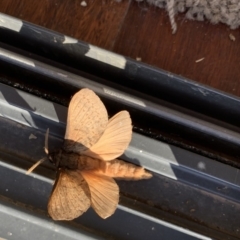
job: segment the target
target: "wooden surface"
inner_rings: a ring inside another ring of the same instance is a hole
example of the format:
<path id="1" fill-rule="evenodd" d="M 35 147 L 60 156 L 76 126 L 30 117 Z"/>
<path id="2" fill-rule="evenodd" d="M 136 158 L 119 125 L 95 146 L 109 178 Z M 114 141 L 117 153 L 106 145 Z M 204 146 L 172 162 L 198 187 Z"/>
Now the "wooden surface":
<path id="1" fill-rule="evenodd" d="M 207 22 L 195 22 L 187 20 L 181 15 L 177 17 L 178 30 L 176 34 L 172 35 L 170 23 L 167 14 L 164 10 L 149 5 L 143 2 L 139 2 L 124 0 L 117 2 L 113 0 L 86 0 L 88 6 L 84 7 L 81 6 L 81 0 L 5 0 L 0 2 L 0 12 L 37 24 L 106 49 L 134 58 L 140 57 L 144 62 L 172 72 L 232 94 L 240 96 L 240 30 L 230 30 L 226 25 L 212 25 Z M 231 33 L 236 37 L 235 41 L 230 40 L 229 35 Z M 196 64 L 196 60 L 204 58 L 204 59 Z"/>

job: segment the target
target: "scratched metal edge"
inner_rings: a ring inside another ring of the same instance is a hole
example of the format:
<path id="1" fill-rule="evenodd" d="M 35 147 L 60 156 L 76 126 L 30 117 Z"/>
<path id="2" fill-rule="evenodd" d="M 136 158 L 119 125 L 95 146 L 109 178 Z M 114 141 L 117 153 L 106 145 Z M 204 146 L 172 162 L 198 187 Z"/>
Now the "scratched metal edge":
<path id="1" fill-rule="evenodd" d="M 129 148 L 123 158 L 124 159 L 144 166 L 150 170 L 171 179 L 176 179 L 181 182 L 191 185 L 195 188 L 213 193 L 219 196 L 239 204 L 237 197 L 239 196 L 239 183 L 233 178 L 238 170 L 229 166 L 208 159 L 164 143 L 159 142 L 152 139 L 141 136 L 138 134 L 134 134 L 133 139 Z M 1 95 L 0 96 L 0 107 L 2 115 L 4 118 L 13 120 L 34 129 L 39 130 L 42 134 L 42 140 L 47 124 L 56 125 L 50 133 L 58 137 L 60 143 L 64 135 L 65 123 L 67 108 L 29 94 L 2 84 L 0 84 Z M 34 158 L 35 152 L 30 147 L 28 154 L 30 158 Z M 225 239 L 230 239 L 232 238 L 222 233 Z M 213 173 L 206 171 L 211 169 L 215 171 Z M 227 194 L 221 191 L 227 188 Z M 199 170 L 197 163 L 201 162 Z M 38 148 L 42 148 L 39 142 Z M 183 161 L 181 165 L 180 161 L 181 157 Z M 133 159 L 138 159 L 138 163 Z M 31 165 L 30 161 L 27 166 Z M 178 155 L 178 159 L 174 158 Z M 37 123 L 37 126 L 32 123 Z M 205 169 L 201 168 L 205 166 Z M 39 179 L 39 177 L 34 178 Z"/>
<path id="2" fill-rule="evenodd" d="M 63 70 L 14 52 L 0 48 L 0 62 L 5 64 L 3 68 L 11 68 L 12 72 L 25 71 L 26 77 L 30 80 L 32 84 L 36 84 L 45 85 L 54 88 L 56 94 L 55 88 L 64 89 L 64 93 L 73 94 L 79 88 L 88 87 L 95 91 L 100 96 L 107 106 L 115 111 L 123 109 L 129 110 L 134 121 L 141 118 L 141 123 L 151 121 L 150 126 L 157 129 L 165 129 L 169 128 L 173 133 L 178 134 L 192 142 L 197 141 L 203 142 L 205 145 L 210 146 L 219 152 L 230 153 L 234 156 L 238 154 L 238 150 L 240 145 L 239 128 L 235 126 L 222 122 L 217 119 L 213 119 L 190 110 L 187 110 L 162 100 L 157 99 L 131 89 L 130 93 L 126 87 L 112 85 L 107 82 L 102 83 L 96 80 L 94 81 L 86 78 Z M 237 161 L 231 161 L 235 166 L 239 165 Z M 33 81 L 36 77 L 39 81 Z M 198 134 L 198 138 L 194 137 Z M 225 161 L 231 162 L 225 159 Z"/>
<path id="3" fill-rule="evenodd" d="M 240 105 L 240 100 L 236 97 L 206 86 L 202 85 L 190 80 L 165 71 L 117 54 L 96 47 L 79 40 L 71 38 L 65 35 L 30 23 L 25 21 L 7 16 L 20 23 L 16 24 L 11 28 L 2 24 L 0 27 L 0 41 L 16 47 L 63 64 L 63 65 L 90 73 L 118 84 L 167 101 L 195 111 L 197 109 L 198 112 L 226 122 L 240 127 L 239 119 L 240 115 L 239 109 Z M 6 17 L 6 15 L 0 13 L 0 17 Z"/>

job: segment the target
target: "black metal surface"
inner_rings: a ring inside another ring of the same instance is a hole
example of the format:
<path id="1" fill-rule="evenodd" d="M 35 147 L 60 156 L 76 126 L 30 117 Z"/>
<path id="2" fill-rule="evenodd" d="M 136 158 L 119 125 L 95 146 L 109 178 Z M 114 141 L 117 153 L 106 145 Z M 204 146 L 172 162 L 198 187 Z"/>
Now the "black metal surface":
<path id="1" fill-rule="evenodd" d="M 121 200 L 117 211 L 112 217 L 105 221 L 101 219 L 91 210 L 76 220 L 77 230 L 82 234 L 82 229 L 89 229 L 96 234 L 107 234 L 104 238 L 125 239 L 145 239 L 149 237 L 156 240 L 160 235 L 162 239 L 210 239 L 203 236 L 207 235 L 216 239 L 237 239 L 239 235 L 238 223 L 240 219 L 238 212 L 240 205 L 238 198 L 240 189 L 240 181 L 238 177 L 239 170 L 212 160 L 134 133 L 130 146 L 122 158 L 133 163 L 140 164 L 155 173 L 153 179 L 134 182 L 119 181 L 121 192 Z M 50 151 L 61 146 L 64 133 L 67 108 L 25 93 L 10 87 L 0 84 L 0 108 L 2 117 L 0 119 L 0 134 L 5 137 L 0 139 L 0 174 L 1 178 L 0 195 L 24 204 L 28 207 L 41 210 L 46 223 L 52 220 L 46 218 L 46 207 L 55 173 L 51 163 L 42 164 L 32 176 L 26 176 L 25 171 L 32 163 L 45 155 L 43 149 L 45 131 L 47 126 L 51 126 L 49 143 Z M 197 235 L 194 231 L 204 235 Z M 31 134 L 36 138 L 30 138 Z M 36 217 L 33 210 L 32 215 Z"/>
<path id="2" fill-rule="evenodd" d="M 129 111 L 133 120 L 134 125 L 138 131 L 145 133 L 156 138 L 160 135 L 165 134 L 170 138 L 176 138 L 180 141 L 188 141 L 188 143 L 206 147 L 208 151 L 214 151 L 214 158 L 220 158 L 226 154 L 229 158 L 220 160 L 230 162 L 235 166 L 239 166 L 238 157 L 240 142 L 240 131 L 238 127 L 220 121 L 181 107 L 136 91 L 122 86 L 118 86 L 105 80 L 97 81 L 96 79 L 92 80 L 80 76 L 63 70 L 33 59 L 32 59 L 0 47 L 0 66 L 2 66 L 2 71 L 7 75 L 6 80 L 7 84 L 9 76 L 13 76 L 15 80 L 21 84 L 13 84 L 17 87 L 26 84 L 30 86 L 23 89 L 30 91 L 37 91 L 43 97 L 50 96 L 51 100 L 67 105 L 69 99 L 79 88 L 88 87 L 92 89 L 100 96 L 107 107 L 111 116 L 119 110 L 125 109 Z"/>
<path id="3" fill-rule="evenodd" d="M 102 97 L 111 115 L 123 108 L 129 110 L 134 122 L 135 130 L 154 138 L 168 142 L 232 165 L 239 167 L 240 163 L 238 155 L 239 144 L 238 135 L 236 139 L 235 133 L 239 134 L 240 100 L 237 98 L 163 71 L 119 55 L 100 49 L 88 44 L 66 36 L 15 18 L 10 18 L 6 15 L 0 13 L 0 46 L 11 51 L 13 57 L 18 51 L 22 57 L 26 56 L 30 57 L 31 61 L 39 60 L 35 68 L 13 58 L 7 60 L 2 54 L 0 64 L 1 68 L 0 81 L 36 94 L 67 106 L 70 96 L 85 84 L 79 82 L 79 77 L 69 74 L 73 72 L 86 78 L 81 81 L 89 84 L 85 79 L 91 79 L 90 84 L 99 83 L 98 92 Z M 177 111 L 177 115 L 185 114 L 189 116 L 181 118 L 173 116 L 172 112 L 168 113 L 151 106 L 152 102 Z M 147 111 L 138 111 L 144 107 L 131 101 L 137 98 L 148 102 Z M 107 93 L 101 88 L 102 84 L 125 94 L 116 96 L 117 91 Z M 215 124 L 210 126 L 203 125 L 201 120 Z M 131 97 L 130 101 L 125 102 L 128 93 Z M 188 117 L 195 117 L 190 124 Z M 67 70 L 67 77 L 63 77 L 65 73 L 63 69 Z M 225 134 L 225 130 L 230 130 L 231 134 Z M 41 62 L 51 64 L 43 66 Z M 224 130 L 218 129 L 218 125 L 224 128 Z M 55 66 L 59 69 L 54 69 L 50 66 Z"/>
<path id="4" fill-rule="evenodd" d="M 28 214 L 30 223 L 39 210 L 44 211 L 42 215 L 46 216 L 46 212 L 47 200 L 51 191 L 52 183 L 55 173 L 47 162 L 44 167 L 39 167 L 36 174 L 29 176 L 25 175 L 25 171 L 32 163 L 32 159 L 36 160 L 44 156 L 43 147 L 44 137 L 45 131 L 42 131 L 49 122 L 55 122 L 56 127 L 50 130 L 51 135 L 49 140 L 50 148 L 51 149 L 61 146 L 61 140 L 63 136 L 62 127 L 65 122 L 57 117 L 66 115 L 66 108 L 58 106 L 46 101 L 8 87 L 0 84 L 1 94 L 1 114 L 5 117 L 0 119 L 0 129 L 1 135 L 5 137 L 0 140 L 0 146 L 1 150 L 0 155 L 1 160 L 0 165 L 0 173 L 1 179 L 0 190 L 0 194 L 10 199 L 33 207 L 32 216 Z M 110 218 L 106 220 L 100 219 L 93 211 L 89 211 L 80 218 L 74 221 L 79 224 L 78 231 L 82 232 L 82 227 L 98 233 L 106 234 L 106 238 L 112 237 L 115 239 L 145 239 L 149 237 L 156 240 L 160 235 L 162 239 L 168 239 L 174 237 L 185 239 L 197 239 L 204 237 L 193 232 L 185 230 L 171 224 L 165 223 L 160 221 L 161 216 L 152 216 L 148 213 L 153 207 L 145 202 L 152 200 L 151 196 L 143 196 L 153 193 L 151 190 L 162 182 L 162 178 L 154 177 L 150 182 L 146 181 L 132 182 L 120 182 L 120 188 L 123 189 L 122 194 L 122 205 L 126 200 L 128 207 L 120 206 L 115 214 Z M 142 207 L 138 211 L 131 209 L 134 205 Z M 46 224 L 51 221 L 45 217 L 42 221 Z M 26 110 L 26 104 L 29 104 L 33 110 Z M 7 100 L 5 96 L 13 96 Z M 33 134 L 36 138 L 29 138 Z M 143 195 L 139 199 L 140 191 Z M 58 228 L 58 222 L 54 225 Z M 131 184 L 135 191 L 130 188 Z M 171 215 L 172 221 L 175 217 Z M 128 197 L 124 201 L 124 196 Z M 31 232 L 31 228 L 26 229 Z M 24 101 L 25 105 L 21 106 Z M 13 118 L 14 121 L 8 120 Z M 0 233 L 5 230 L 1 229 Z M 138 226 L 142 226 L 141 230 Z M 41 121 L 38 120 L 41 116 Z M 196 230 L 199 227 L 195 226 Z"/>
<path id="5" fill-rule="evenodd" d="M 239 127 L 240 125 L 239 119 L 240 115 L 239 111 L 240 103 L 240 99 L 227 94 L 197 83 L 176 75 L 131 59 L 98 48 L 81 41 L 68 37 L 64 35 L 27 22 L 15 19 L 20 24 L 18 28 L 2 24 L 0 28 L 0 42 L 13 46 L 26 51 L 28 53 L 33 53 L 46 59 L 52 60 L 56 63 L 61 63 L 63 68 L 70 67 L 72 71 L 79 70 L 93 77 L 101 78 L 117 84 L 146 94 L 178 105 L 192 110 Z M 0 19 L 5 19 L 7 15 L 0 13 Z"/>

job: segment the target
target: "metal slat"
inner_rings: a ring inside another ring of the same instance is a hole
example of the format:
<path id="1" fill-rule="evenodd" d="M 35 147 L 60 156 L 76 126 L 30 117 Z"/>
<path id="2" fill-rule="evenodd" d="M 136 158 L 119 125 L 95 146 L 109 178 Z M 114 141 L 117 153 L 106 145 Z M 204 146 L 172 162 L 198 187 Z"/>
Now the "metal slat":
<path id="1" fill-rule="evenodd" d="M 50 60 L 63 64 L 62 68 L 70 67 L 72 71 L 77 69 L 95 76 L 102 78 L 130 89 L 135 89 L 140 92 L 181 106 L 229 123 L 233 125 L 240 126 L 239 120 L 240 116 L 239 110 L 240 102 L 239 98 L 200 84 L 185 78 L 163 70 L 105 50 L 79 40 L 71 38 L 61 33 L 56 32 L 4 14 L 0 13 L 1 24 L 0 27 L 0 41 L 26 51 L 26 54 L 32 53 Z M 13 25 L 8 23 L 13 21 Z"/>
<path id="2" fill-rule="evenodd" d="M 176 147 L 134 133 L 132 141 L 122 159 L 142 165 L 155 173 L 152 179 L 145 181 L 129 182 L 119 181 L 122 197 L 120 204 L 116 213 L 106 221 L 101 220 L 91 211 L 75 221 L 80 223 L 85 227 L 100 232 L 106 233 L 112 228 L 110 235 L 116 238 L 120 236 L 127 239 L 145 239 L 149 235 L 155 239 L 162 231 L 162 223 L 155 219 L 167 220 L 171 224 L 184 227 L 175 229 L 173 234 L 183 234 L 180 229 L 192 227 L 190 232 L 194 231 L 212 236 L 218 236 L 220 231 L 221 239 L 233 239 L 238 236 L 238 224 L 239 220 L 236 212 L 240 205 L 238 200 L 239 190 L 238 169 L 223 164 Z M 0 84 L 0 104 L 1 116 L 0 133 L 4 138 L 0 139 L 2 176 L 0 194 L 12 199 L 46 211 L 47 201 L 51 187 L 51 181 L 54 177 L 52 166 L 48 163 L 38 168 L 32 176 L 27 176 L 23 173 L 32 163 L 45 155 L 43 149 L 45 131 L 48 125 L 54 126 L 50 131 L 49 145 L 50 150 L 61 146 L 65 125 L 67 109 L 64 107 L 2 84 Z M 125 219 L 132 219 L 132 223 L 136 221 L 145 229 L 150 229 L 145 235 Z M 185 232 L 183 237 L 193 237 L 196 235 Z M 169 239 L 171 230 L 170 232 L 162 236 L 164 240 Z M 124 226 L 124 231 L 117 229 L 119 225 Z M 31 134 L 37 137 L 36 139 L 28 139 Z M 133 210 L 138 204 L 142 204 L 141 208 Z M 148 227 L 153 224 L 156 233 Z M 127 199 L 131 199 L 130 205 L 126 204 Z M 131 236 L 125 235 L 131 232 Z M 147 217 L 142 218 L 143 214 Z M 228 219 L 226 223 L 226 214 Z"/>
<path id="3" fill-rule="evenodd" d="M 63 96 L 67 91 L 69 95 L 80 88 L 88 87 L 95 91 L 102 99 L 112 114 L 119 110 L 125 109 L 129 111 L 134 122 L 138 127 L 139 132 L 142 126 L 145 132 L 152 127 L 154 136 L 156 136 L 162 131 L 167 132 L 173 135 L 178 135 L 181 139 L 185 138 L 193 142 L 215 150 L 221 155 L 222 152 L 229 155 L 235 156 L 238 152 L 240 145 L 240 131 L 238 127 L 222 122 L 217 119 L 213 119 L 200 114 L 149 96 L 135 91 L 113 85 L 108 85 L 108 81 L 104 84 L 94 81 L 46 64 L 42 62 L 35 60 L 5 49 L 0 48 L 0 63 L 3 62 L 8 65 L 12 72 L 25 71 L 26 77 L 33 83 L 55 89 L 61 89 Z M 236 161 L 231 164 L 239 165 L 240 164 Z M 229 159 L 224 159 L 224 161 L 229 161 Z M 35 77 L 39 80 L 34 81 Z"/>

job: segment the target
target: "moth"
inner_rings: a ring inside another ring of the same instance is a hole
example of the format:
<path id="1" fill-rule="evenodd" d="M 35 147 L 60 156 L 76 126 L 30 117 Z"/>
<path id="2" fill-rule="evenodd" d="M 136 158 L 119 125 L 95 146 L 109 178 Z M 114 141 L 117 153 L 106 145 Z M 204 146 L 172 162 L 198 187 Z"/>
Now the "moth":
<path id="1" fill-rule="evenodd" d="M 116 159 L 123 153 L 130 143 L 132 136 L 132 125 L 130 116 L 127 111 L 121 111 L 109 119 L 107 111 L 104 105 L 98 96 L 91 90 L 85 88 L 76 93 L 73 97 L 69 106 L 66 131 L 63 146 L 58 152 L 48 153 L 47 132 L 45 142 L 45 150 L 48 155 L 48 159 L 57 167 L 57 175 L 48 204 L 48 214 L 55 220 L 71 220 L 80 216 L 91 206 L 100 217 L 104 219 L 112 215 L 116 210 L 119 199 L 119 188 L 114 179 L 134 180 L 147 179 L 153 176 L 149 173 L 144 168 Z M 29 173 L 45 159 L 42 159 L 27 172 Z"/>

